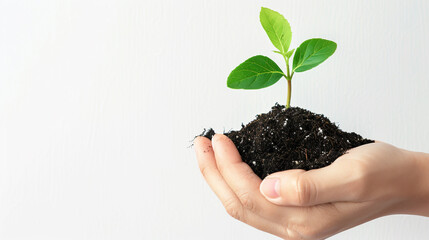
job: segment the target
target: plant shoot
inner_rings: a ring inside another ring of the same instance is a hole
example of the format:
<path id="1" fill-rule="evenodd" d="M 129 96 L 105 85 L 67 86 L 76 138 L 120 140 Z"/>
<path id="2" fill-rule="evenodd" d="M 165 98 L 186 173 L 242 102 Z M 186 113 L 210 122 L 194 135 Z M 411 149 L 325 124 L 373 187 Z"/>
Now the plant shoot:
<path id="1" fill-rule="evenodd" d="M 255 56 L 248 59 L 242 63 L 231 72 L 227 80 L 227 87 L 234 89 L 261 89 L 273 85 L 283 77 L 287 80 L 288 86 L 286 108 L 290 108 L 291 94 L 291 83 L 294 73 L 307 71 L 317 66 L 323 62 L 335 52 L 337 45 L 335 42 L 319 38 L 315 38 L 304 41 L 298 48 L 289 50 L 292 37 L 292 32 L 289 22 L 279 13 L 270 9 L 262 7 L 260 13 L 260 21 L 271 42 L 279 50 L 273 51 L 282 55 L 285 61 L 286 69 L 285 74 L 276 63 L 268 57 L 260 55 Z M 290 60 L 293 54 L 292 66 L 290 66 Z"/>

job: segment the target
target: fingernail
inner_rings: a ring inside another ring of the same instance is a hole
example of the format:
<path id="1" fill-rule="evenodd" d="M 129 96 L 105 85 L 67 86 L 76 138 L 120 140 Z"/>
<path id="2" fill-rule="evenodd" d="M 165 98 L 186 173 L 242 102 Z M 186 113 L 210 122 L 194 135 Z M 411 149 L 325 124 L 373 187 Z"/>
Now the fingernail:
<path id="1" fill-rule="evenodd" d="M 280 182 L 278 178 L 265 178 L 261 184 L 260 189 L 261 191 L 266 197 L 274 199 L 280 197 L 279 190 L 279 182 Z"/>

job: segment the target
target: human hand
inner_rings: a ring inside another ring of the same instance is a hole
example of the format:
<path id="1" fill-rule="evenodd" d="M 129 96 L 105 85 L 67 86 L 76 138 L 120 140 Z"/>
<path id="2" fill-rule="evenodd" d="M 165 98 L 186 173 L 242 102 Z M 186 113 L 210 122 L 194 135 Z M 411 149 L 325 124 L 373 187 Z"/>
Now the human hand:
<path id="1" fill-rule="evenodd" d="M 241 158 L 233 142 L 224 135 L 216 134 L 211 141 L 203 137 L 198 137 L 195 141 L 195 148 L 199 166 L 204 177 L 223 204 L 227 212 L 233 217 L 254 227 L 285 239 L 323 239 L 350 228 L 379 217 L 391 214 L 405 213 L 429 216 L 428 204 L 429 194 L 424 184 L 427 180 L 423 170 L 428 171 L 427 160 L 423 165 L 415 153 L 400 149 L 385 143 L 378 142 L 361 146 L 353 149 L 339 158 L 332 164 L 324 168 L 307 171 L 301 170 L 289 170 L 272 174 L 262 181 Z"/>

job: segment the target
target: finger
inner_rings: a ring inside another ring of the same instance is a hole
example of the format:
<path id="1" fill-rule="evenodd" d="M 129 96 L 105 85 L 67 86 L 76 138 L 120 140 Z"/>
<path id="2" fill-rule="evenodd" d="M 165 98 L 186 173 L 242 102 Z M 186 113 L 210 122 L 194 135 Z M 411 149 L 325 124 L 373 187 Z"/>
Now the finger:
<path id="1" fill-rule="evenodd" d="M 212 148 L 211 142 L 208 138 L 202 137 L 197 137 L 194 142 L 195 150 L 200 170 L 210 187 L 221 201 L 227 212 L 231 216 L 256 228 L 278 236 L 284 235 L 282 226 L 277 223 L 272 222 L 262 218 L 259 216 L 245 209 L 235 194 L 223 179 L 217 168 L 214 154 Z"/>
<path id="2" fill-rule="evenodd" d="M 341 157 L 332 164 L 326 167 L 319 169 L 315 169 L 308 171 L 298 169 L 279 172 L 269 175 L 262 183 L 260 187 L 260 191 L 270 202 L 284 206 L 309 206 L 332 202 L 345 201 L 353 201 L 357 199 L 359 194 L 358 190 L 362 175 L 362 166 L 353 161 L 344 161 Z"/>
<path id="3" fill-rule="evenodd" d="M 261 180 L 252 170 L 247 164 L 243 162 L 240 155 L 233 142 L 227 137 L 221 134 L 216 134 L 213 138 L 213 145 L 217 166 L 226 183 L 234 191 L 244 208 L 259 215 L 269 220 L 283 218 L 287 216 L 286 209 L 280 209 L 275 205 L 266 200 L 259 191 L 259 187 Z"/>
<path id="4" fill-rule="evenodd" d="M 228 205 L 234 205 L 234 209 L 239 209 L 235 211 L 240 211 L 241 205 L 234 202 L 239 202 L 234 193 L 228 186 L 224 181 L 222 177 L 218 172 L 216 166 L 215 159 L 213 153 L 211 142 L 208 138 L 202 137 L 197 137 L 194 142 L 195 150 L 200 171 L 212 190 L 214 191 L 217 196 L 223 203 L 228 202 Z"/>

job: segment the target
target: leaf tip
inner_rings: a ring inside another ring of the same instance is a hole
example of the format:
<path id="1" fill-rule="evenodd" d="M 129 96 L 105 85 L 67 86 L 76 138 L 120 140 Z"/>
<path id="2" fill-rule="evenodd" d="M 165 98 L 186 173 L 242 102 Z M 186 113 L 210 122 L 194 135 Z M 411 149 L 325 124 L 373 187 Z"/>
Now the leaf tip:
<path id="1" fill-rule="evenodd" d="M 227 83 L 227 87 L 233 89 L 233 87 L 229 77 L 228 76 Z"/>
<path id="2" fill-rule="evenodd" d="M 262 14 L 269 14 L 269 12 L 273 12 L 274 11 L 270 9 L 265 7 L 261 7 L 260 13 L 260 17 Z"/>
<path id="3" fill-rule="evenodd" d="M 266 12 L 267 8 L 263 7 L 261 7 L 259 17 L 260 17 L 260 21 L 263 21 L 261 19 L 265 12 Z"/>

